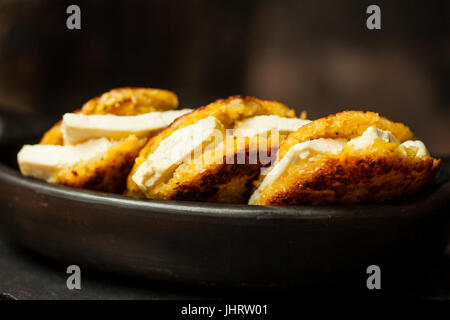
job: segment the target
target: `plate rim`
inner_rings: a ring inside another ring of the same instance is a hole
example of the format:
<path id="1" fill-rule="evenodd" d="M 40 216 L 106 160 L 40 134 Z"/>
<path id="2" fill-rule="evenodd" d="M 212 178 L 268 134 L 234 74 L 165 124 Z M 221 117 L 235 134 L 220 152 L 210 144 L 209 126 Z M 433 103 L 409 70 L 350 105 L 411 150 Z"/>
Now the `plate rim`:
<path id="1" fill-rule="evenodd" d="M 443 181 L 438 182 L 432 191 L 423 191 L 422 194 L 395 200 L 378 203 L 346 204 L 318 206 L 309 205 L 293 206 L 267 206 L 240 204 L 227 204 L 208 202 L 178 201 L 168 200 L 136 199 L 122 195 L 83 189 L 48 183 L 37 179 L 22 176 L 19 171 L 0 162 L 0 182 L 27 189 L 37 194 L 50 197 L 55 197 L 99 205 L 112 206 L 116 209 L 121 208 L 150 213 L 163 213 L 169 215 L 181 215 L 195 217 L 227 218 L 238 219 L 260 219 L 289 218 L 313 220 L 322 219 L 337 219 L 378 218 L 392 217 L 393 211 L 401 211 L 394 216 L 408 216 L 419 211 L 417 206 L 427 206 L 429 211 L 431 205 L 441 208 L 445 205 L 450 203 L 450 173 L 442 165 L 440 174 L 446 176 Z M 450 158 L 446 158 L 445 161 L 450 163 Z"/>

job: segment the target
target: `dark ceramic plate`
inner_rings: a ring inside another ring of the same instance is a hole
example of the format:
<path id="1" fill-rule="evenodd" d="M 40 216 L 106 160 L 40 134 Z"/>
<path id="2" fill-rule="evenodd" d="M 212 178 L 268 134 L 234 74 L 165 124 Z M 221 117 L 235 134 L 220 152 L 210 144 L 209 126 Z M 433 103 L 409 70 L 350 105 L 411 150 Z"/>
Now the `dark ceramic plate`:
<path id="1" fill-rule="evenodd" d="M 81 267 L 155 279 L 197 284 L 228 286 L 256 286 L 281 287 L 297 285 L 330 283 L 345 276 L 353 277 L 365 284 L 367 265 L 378 264 L 385 273 L 397 276 L 429 264 L 432 258 L 442 253 L 444 242 L 444 225 L 448 217 L 446 207 L 450 204 L 449 159 L 445 159 L 437 186 L 418 195 L 398 201 L 375 204 L 316 207 L 310 206 L 284 207 L 270 207 L 205 203 L 140 200 L 120 196 L 53 185 L 22 177 L 17 170 L 0 164 L 0 194 L 1 224 L 11 239 L 35 251 L 67 264 L 77 264 Z"/>

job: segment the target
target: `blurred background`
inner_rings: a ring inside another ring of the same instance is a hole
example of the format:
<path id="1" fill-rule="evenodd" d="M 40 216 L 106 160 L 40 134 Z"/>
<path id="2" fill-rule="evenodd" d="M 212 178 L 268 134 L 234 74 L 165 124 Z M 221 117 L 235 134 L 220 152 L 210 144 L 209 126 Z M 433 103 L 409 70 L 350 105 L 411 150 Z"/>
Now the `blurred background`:
<path id="1" fill-rule="evenodd" d="M 22 131 L 33 127 L 36 133 L 59 119 L 63 113 L 79 108 L 84 102 L 114 87 L 137 86 L 171 89 L 178 94 L 181 106 L 202 106 L 214 100 L 236 94 L 252 95 L 260 98 L 278 100 L 298 110 L 306 109 L 311 119 L 350 108 L 376 111 L 394 120 L 405 122 L 427 145 L 432 152 L 450 155 L 450 0 L 422 1 L 275 1 L 218 1 L 204 0 L 182 1 L 64 1 L 0 0 L 0 111 L 3 116 L 3 131 L 14 123 L 20 124 L 18 130 L 7 129 L 9 134 L 20 135 Z M 381 7 L 382 30 L 371 31 L 366 28 L 366 7 L 374 3 Z M 76 3 L 81 9 L 81 30 L 67 30 L 66 25 L 66 7 Z"/>

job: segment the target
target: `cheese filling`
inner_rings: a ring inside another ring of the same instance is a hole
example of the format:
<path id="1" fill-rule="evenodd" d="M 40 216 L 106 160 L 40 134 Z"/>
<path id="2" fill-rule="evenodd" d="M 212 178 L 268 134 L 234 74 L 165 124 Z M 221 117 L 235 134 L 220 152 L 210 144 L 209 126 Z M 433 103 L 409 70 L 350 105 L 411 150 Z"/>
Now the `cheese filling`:
<path id="1" fill-rule="evenodd" d="M 224 129 L 221 122 L 216 117 L 208 117 L 184 128 L 177 130 L 164 140 L 162 140 L 156 150 L 141 164 L 131 178 L 142 191 L 154 185 L 162 179 L 172 173 L 176 167 L 188 158 L 195 152 L 213 142 L 212 140 L 219 135 L 222 136 Z"/>
<path id="2" fill-rule="evenodd" d="M 272 184 L 285 172 L 290 165 L 298 159 L 306 159 L 312 155 L 312 152 L 317 153 L 328 153 L 337 154 L 346 146 L 346 142 L 342 140 L 332 139 L 316 139 L 314 140 L 306 141 L 295 145 L 290 148 L 286 154 L 273 168 L 267 175 L 257 190 L 250 196 L 249 204 L 255 203 L 260 197 L 259 191 Z"/>
<path id="3" fill-rule="evenodd" d="M 402 148 L 412 149 L 415 153 L 416 157 L 421 158 L 422 158 L 426 157 L 430 155 L 425 145 L 422 141 L 418 140 L 413 140 L 415 141 L 409 140 L 404 142 L 399 146 Z"/>
<path id="4" fill-rule="evenodd" d="M 363 149 L 368 147 L 374 143 L 378 139 L 384 140 L 386 142 L 394 142 L 399 143 L 398 139 L 389 131 L 382 130 L 377 128 L 372 125 L 365 130 L 361 136 L 350 140 L 348 144 L 353 146 L 356 149 Z"/>
<path id="5" fill-rule="evenodd" d="M 261 116 L 256 116 L 236 123 L 234 129 L 234 134 L 237 136 L 247 136 L 249 137 L 271 131 L 273 129 L 277 130 L 283 133 L 287 133 L 295 131 L 304 125 L 312 121 L 296 118 L 289 118 L 281 117 L 274 115 L 265 115 Z"/>
<path id="6" fill-rule="evenodd" d="M 112 145 L 108 139 L 104 138 L 92 140 L 87 142 L 73 146 L 47 145 L 24 145 L 18 154 L 18 162 L 21 173 L 25 176 L 30 176 L 50 182 L 54 182 L 59 170 L 64 167 L 73 165 L 80 161 L 85 161 L 90 160 L 107 152 Z"/>
<path id="7" fill-rule="evenodd" d="M 259 200 L 261 191 L 267 186 L 272 184 L 286 171 L 288 167 L 298 159 L 305 160 L 309 158 L 313 161 L 312 155 L 315 153 L 327 154 L 325 153 L 337 154 L 342 151 L 346 145 L 350 145 L 357 149 L 363 149 L 369 147 L 378 139 L 388 142 L 400 143 L 396 137 L 389 131 L 382 130 L 372 126 L 366 129 L 362 135 L 347 142 L 343 140 L 327 139 L 317 139 L 304 142 L 295 145 L 290 148 L 286 154 L 269 172 L 257 190 L 250 196 L 249 204 L 253 204 Z M 422 158 L 430 155 L 423 142 L 419 141 L 413 141 L 409 140 L 399 145 L 399 148 L 406 148 L 414 150 L 417 158 Z"/>
<path id="8" fill-rule="evenodd" d="M 65 144 L 76 144 L 91 139 L 105 137 L 115 139 L 120 139 L 133 134 L 139 137 L 144 136 L 156 131 L 163 129 L 180 116 L 192 111 L 191 109 L 182 109 L 160 112 L 154 112 L 132 116 L 100 115 L 88 115 L 73 113 L 68 113 L 63 116 L 62 129 Z"/>

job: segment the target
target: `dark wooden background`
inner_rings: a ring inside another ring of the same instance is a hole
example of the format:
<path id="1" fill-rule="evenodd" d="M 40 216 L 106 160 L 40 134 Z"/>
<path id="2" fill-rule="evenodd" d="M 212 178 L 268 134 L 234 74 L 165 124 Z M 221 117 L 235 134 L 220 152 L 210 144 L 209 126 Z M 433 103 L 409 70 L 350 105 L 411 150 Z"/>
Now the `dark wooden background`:
<path id="1" fill-rule="evenodd" d="M 382 31 L 369 31 L 366 27 L 366 7 L 374 1 L 291 0 L 283 1 L 268 0 L 228 1 L 194 0 L 170 1 L 118 0 L 76 1 L 81 8 L 82 30 L 73 32 L 66 28 L 66 7 L 74 2 L 66 0 L 1 0 L 0 8 L 0 110 L 11 110 L 25 115 L 40 112 L 56 120 L 63 113 L 74 109 L 90 98 L 114 87 L 133 85 L 167 88 L 179 93 L 181 105 L 199 106 L 230 95 L 241 94 L 282 101 L 298 110 L 306 108 L 312 119 L 347 108 L 370 109 L 408 124 L 434 153 L 450 154 L 450 93 L 448 89 L 450 77 L 450 2 L 446 0 L 375 1 L 381 7 Z"/>

